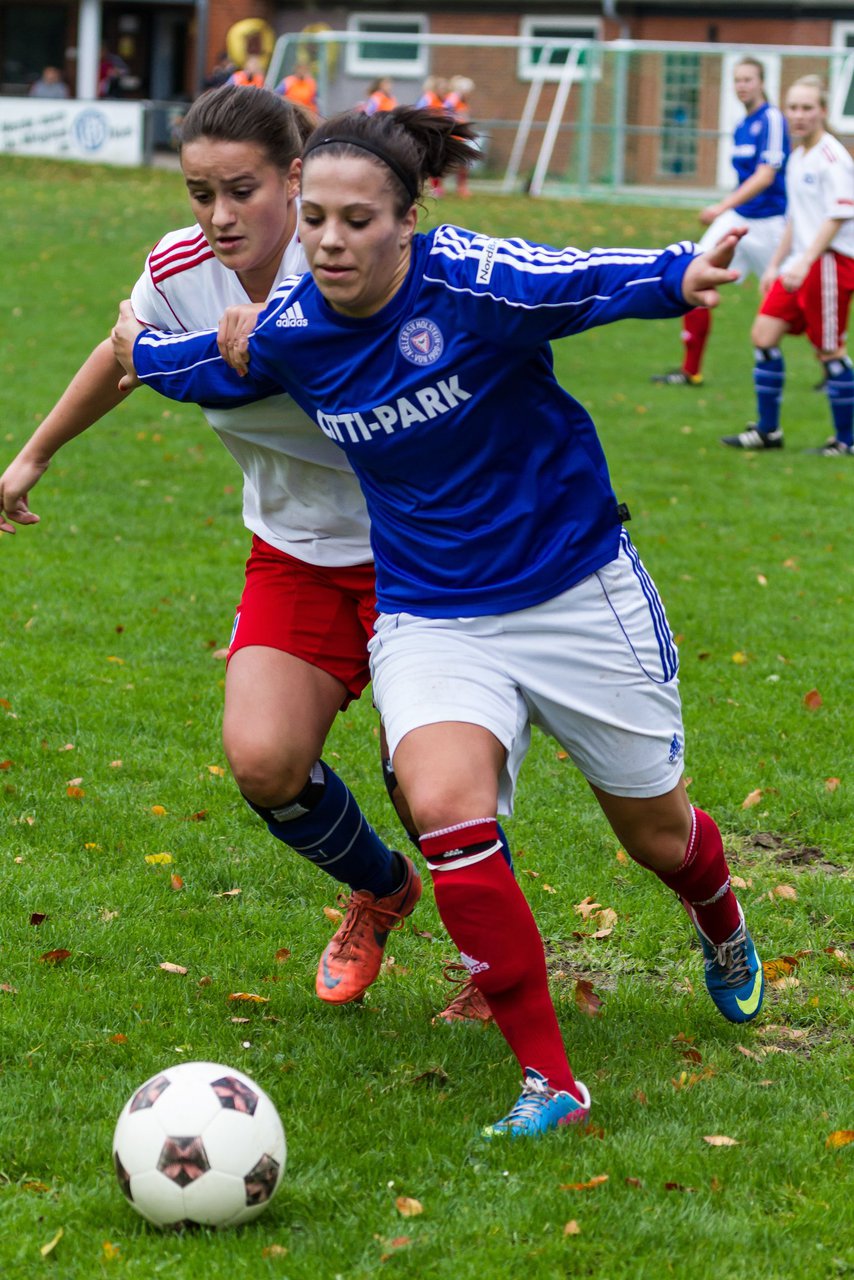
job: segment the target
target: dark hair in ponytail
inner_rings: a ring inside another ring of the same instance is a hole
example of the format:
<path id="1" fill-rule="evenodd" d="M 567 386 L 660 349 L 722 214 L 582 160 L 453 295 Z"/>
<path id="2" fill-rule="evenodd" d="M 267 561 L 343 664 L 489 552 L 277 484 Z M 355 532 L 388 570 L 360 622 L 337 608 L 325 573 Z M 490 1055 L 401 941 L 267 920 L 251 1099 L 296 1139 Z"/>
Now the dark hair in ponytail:
<path id="1" fill-rule="evenodd" d="M 190 107 L 181 125 L 181 146 L 203 137 L 218 141 L 253 143 L 264 149 L 272 164 L 284 171 L 299 156 L 306 138 L 316 126 L 317 117 L 287 101 L 271 91 L 248 86 L 227 85 L 204 92 Z"/>
<path id="2" fill-rule="evenodd" d="M 303 154 L 306 163 L 319 151 L 330 156 L 363 155 L 384 168 L 396 197 L 396 212 L 400 217 L 418 199 L 428 178 L 437 178 L 471 163 L 479 154 L 474 141 L 477 135 L 470 124 L 454 120 L 450 114 L 434 110 L 405 106 L 367 116 L 359 112 L 342 113 L 322 122 L 308 138 Z"/>

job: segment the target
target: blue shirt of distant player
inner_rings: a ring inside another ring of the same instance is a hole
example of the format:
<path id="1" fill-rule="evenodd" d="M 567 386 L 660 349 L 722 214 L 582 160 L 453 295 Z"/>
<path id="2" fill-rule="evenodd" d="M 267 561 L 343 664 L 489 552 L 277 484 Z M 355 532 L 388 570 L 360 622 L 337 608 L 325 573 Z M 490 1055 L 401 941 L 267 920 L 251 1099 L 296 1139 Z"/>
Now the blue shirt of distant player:
<path id="1" fill-rule="evenodd" d="M 763 191 L 734 209 L 739 215 L 751 218 L 763 218 L 784 214 L 786 210 L 785 169 L 790 149 L 788 129 L 784 115 L 779 109 L 766 102 L 748 116 L 735 128 L 732 162 L 737 174 L 739 185 L 753 175 L 759 165 L 768 165 L 776 170 L 773 182 Z"/>
<path id="2" fill-rule="evenodd" d="M 328 437 L 343 448 L 363 488 L 370 516 L 379 608 L 385 613 L 408 612 L 435 618 L 491 615 L 523 609 L 556 596 L 618 555 L 621 516 L 591 415 L 557 383 L 549 341 L 624 317 L 665 318 L 686 312 L 681 280 L 696 248 L 686 241 L 664 251 L 626 248 L 579 251 L 497 239 L 448 225 L 414 238 L 409 274 L 395 296 L 375 315 L 359 319 L 331 309 L 309 274 L 281 281 L 251 338 L 248 377 L 240 379 L 219 357 L 215 334 L 141 334 L 133 355 L 140 378 L 171 398 L 226 408 L 287 390 Z"/>

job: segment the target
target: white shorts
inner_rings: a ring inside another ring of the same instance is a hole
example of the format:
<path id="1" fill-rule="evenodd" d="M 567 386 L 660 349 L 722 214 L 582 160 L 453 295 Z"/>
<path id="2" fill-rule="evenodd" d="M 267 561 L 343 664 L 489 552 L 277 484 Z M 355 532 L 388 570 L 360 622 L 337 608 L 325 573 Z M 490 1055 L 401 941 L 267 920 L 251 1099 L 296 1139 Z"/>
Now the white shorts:
<path id="1" fill-rule="evenodd" d="M 555 738 L 589 782 L 611 795 L 648 797 L 664 794 L 677 785 L 682 772 L 684 739 L 678 683 L 678 657 L 661 600 L 624 529 L 617 558 L 564 593 L 540 605 L 496 616 L 432 620 L 406 613 L 380 615 L 369 647 L 374 696 L 386 730 L 391 757 L 406 733 L 429 724 L 457 721 L 484 726 L 504 745 L 507 754 L 499 785 L 499 811 L 511 814 L 516 780 L 530 742 L 531 723 Z"/>
<path id="2" fill-rule="evenodd" d="M 725 234 L 735 227 L 748 226 L 748 233 L 739 241 L 730 267 L 739 271 L 739 284 L 751 273 L 759 279 L 766 269 L 782 237 L 785 226 L 785 216 L 778 215 L 762 218 L 746 218 L 729 208 L 709 226 L 699 242 L 699 248 L 704 252 L 712 249 Z"/>

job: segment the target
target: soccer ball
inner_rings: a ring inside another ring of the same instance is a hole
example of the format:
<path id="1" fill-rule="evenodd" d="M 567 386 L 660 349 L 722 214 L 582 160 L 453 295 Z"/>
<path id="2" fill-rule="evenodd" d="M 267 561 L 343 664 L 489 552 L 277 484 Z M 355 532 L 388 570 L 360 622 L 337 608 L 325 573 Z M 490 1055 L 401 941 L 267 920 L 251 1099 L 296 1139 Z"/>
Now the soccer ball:
<path id="1" fill-rule="evenodd" d="M 206 1062 L 186 1062 L 167 1068 L 150 1079 L 134 1092 L 119 1116 L 113 1139 L 113 1161 L 121 1190 L 137 1211 L 156 1226 L 178 1228 L 194 1225 L 222 1227 L 244 1223 L 260 1215 L 277 1191 L 283 1173 L 287 1149 L 284 1130 L 274 1104 L 252 1079 L 232 1067 Z"/>

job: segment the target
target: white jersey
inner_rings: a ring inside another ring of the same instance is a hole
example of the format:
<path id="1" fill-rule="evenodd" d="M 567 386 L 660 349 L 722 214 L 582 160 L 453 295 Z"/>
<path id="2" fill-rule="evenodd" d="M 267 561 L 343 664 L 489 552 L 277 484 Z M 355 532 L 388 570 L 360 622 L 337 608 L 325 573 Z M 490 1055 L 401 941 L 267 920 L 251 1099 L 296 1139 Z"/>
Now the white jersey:
<path id="1" fill-rule="evenodd" d="M 786 176 L 788 203 L 788 218 L 792 227 L 792 252 L 782 269 L 805 252 L 814 240 L 826 218 L 845 220 L 828 248 L 844 256 L 854 258 L 854 162 L 843 144 L 832 134 L 824 133 L 816 144 L 807 151 L 801 146 L 795 149 L 790 156 Z"/>
<path id="2" fill-rule="evenodd" d="M 243 516 L 247 528 L 273 546 L 301 560 L 319 566 L 346 566 L 370 562 L 369 521 L 360 487 L 344 455 L 287 395 L 278 395 L 235 409 L 203 409 L 205 416 L 244 473 Z M 219 263 L 198 225 L 167 233 L 154 247 L 130 297 L 135 316 L 146 325 L 168 331 L 211 330 L 227 307 L 250 301 L 235 272 Z M 307 270 L 301 245 L 295 235 L 286 249 L 272 289 L 286 277 Z"/>

